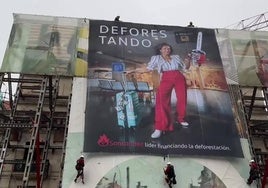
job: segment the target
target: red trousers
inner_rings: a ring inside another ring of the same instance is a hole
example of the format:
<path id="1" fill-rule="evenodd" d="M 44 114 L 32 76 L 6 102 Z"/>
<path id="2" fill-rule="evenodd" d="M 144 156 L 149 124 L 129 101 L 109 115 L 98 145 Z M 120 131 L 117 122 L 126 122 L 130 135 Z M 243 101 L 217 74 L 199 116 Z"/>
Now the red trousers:
<path id="1" fill-rule="evenodd" d="M 159 87 L 158 87 L 156 95 L 155 117 L 155 129 L 163 131 L 171 131 L 174 129 L 171 108 L 171 94 L 174 87 L 176 95 L 177 101 L 176 107 L 177 113 L 177 118 L 178 122 L 183 122 L 186 114 L 187 92 L 186 85 L 186 81 L 184 76 L 181 72 L 177 71 L 167 71 L 162 73 L 162 76 Z"/>

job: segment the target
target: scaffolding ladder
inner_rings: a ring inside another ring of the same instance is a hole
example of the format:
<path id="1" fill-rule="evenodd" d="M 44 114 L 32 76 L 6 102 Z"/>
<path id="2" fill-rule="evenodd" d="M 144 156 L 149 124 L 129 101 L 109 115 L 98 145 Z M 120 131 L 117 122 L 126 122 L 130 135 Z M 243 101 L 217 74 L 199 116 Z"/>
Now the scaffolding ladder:
<path id="1" fill-rule="evenodd" d="M 44 179 L 44 176 L 48 154 L 49 144 L 50 146 L 51 132 L 52 128 L 54 119 L 54 114 L 56 106 L 56 100 L 58 95 L 59 89 L 59 77 L 57 76 L 54 81 L 54 84 L 51 75 L 49 78 L 49 86 L 53 86 L 51 87 L 49 87 L 49 95 L 50 121 L 48 126 L 46 130 L 47 130 L 45 142 L 44 148 L 42 153 L 41 164 L 41 170 L 40 174 L 41 178 L 40 185 L 41 186 Z"/>
<path id="2" fill-rule="evenodd" d="M 258 137 L 262 136 L 262 137 L 266 135 L 266 129 L 268 128 L 263 129 L 267 123 L 267 120 L 254 119 L 256 111 L 258 115 L 259 114 L 261 113 L 265 115 L 266 114 L 267 115 L 268 106 L 267 89 L 266 87 L 259 87 L 255 86 L 253 87 L 246 87 L 247 89 L 253 91 L 251 92 L 247 91 L 246 93 L 250 93 L 250 95 L 243 95 L 242 92 L 242 88 L 240 91 L 243 98 L 244 110 L 247 121 L 248 138 L 252 155 L 257 163 L 261 170 L 260 172 L 261 178 L 256 180 L 259 186 L 260 182 L 263 188 L 264 188 L 267 183 L 268 171 L 267 160 L 263 160 L 263 155 L 259 148 L 254 148 L 253 142 L 254 136 Z"/>
<path id="3" fill-rule="evenodd" d="M 42 110 L 45 97 L 46 90 L 48 83 L 48 77 L 46 76 L 44 76 L 41 82 L 41 86 L 39 96 L 35 117 L 33 125 L 32 132 L 30 140 L 29 148 L 25 166 L 23 177 L 23 186 L 24 188 L 28 186 L 29 177 L 30 173 L 31 167 L 32 162 L 35 149 L 35 146 L 37 138 L 39 135 L 39 127 Z"/>

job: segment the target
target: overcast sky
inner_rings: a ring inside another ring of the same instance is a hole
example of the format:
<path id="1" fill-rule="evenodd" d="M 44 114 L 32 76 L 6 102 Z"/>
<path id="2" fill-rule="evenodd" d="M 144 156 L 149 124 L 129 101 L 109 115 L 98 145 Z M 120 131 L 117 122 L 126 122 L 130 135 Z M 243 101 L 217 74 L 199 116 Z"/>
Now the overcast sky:
<path id="1" fill-rule="evenodd" d="M 201 0 L 131 0 L 76 0 L 10 0 L 1 2 L 0 15 L 1 26 L 0 45 L 0 65 L 2 62 L 13 21 L 13 13 L 17 13 L 66 17 L 82 18 L 106 20 L 113 20 L 115 16 L 120 15 L 122 21 L 150 24 L 185 26 L 191 21 L 193 22 L 195 26 L 209 28 L 221 28 L 238 23 L 242 20 L 248 18 L 264 13 L 268 11 L 267 0 Z"/>

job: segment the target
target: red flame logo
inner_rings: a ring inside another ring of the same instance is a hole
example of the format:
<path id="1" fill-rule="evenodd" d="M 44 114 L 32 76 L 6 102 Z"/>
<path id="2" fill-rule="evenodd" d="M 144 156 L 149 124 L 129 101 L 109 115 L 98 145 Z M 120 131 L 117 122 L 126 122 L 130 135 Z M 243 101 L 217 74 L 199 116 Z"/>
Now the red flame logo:
<path id="1" fill-rule="evenodd" d="M 108 146 L 109 142 L 109 138 L 104 134 L 100 136 L 98 142 L 97 142 L 99 146 L 105 147 L 103 146 Z"/>

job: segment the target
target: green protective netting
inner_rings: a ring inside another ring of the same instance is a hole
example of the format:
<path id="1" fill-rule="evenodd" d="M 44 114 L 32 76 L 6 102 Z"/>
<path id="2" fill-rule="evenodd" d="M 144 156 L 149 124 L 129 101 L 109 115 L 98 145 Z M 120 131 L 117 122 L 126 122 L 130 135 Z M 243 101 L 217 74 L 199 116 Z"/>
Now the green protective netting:
<path id="1" fill-rule="evenodd" d="M 19 15 L 14 15 L 14 22 L 1 68 L 1 72 L 6 72 L 30 74 L 62 75 L 67 76 L 75 76 L 75 70 L 76 66 L 79 37 L 79 32 L 83 27 L 88 28 L 88 25 L 79 19 L 67 18 L 61 18 L 41 16 Z"/>

